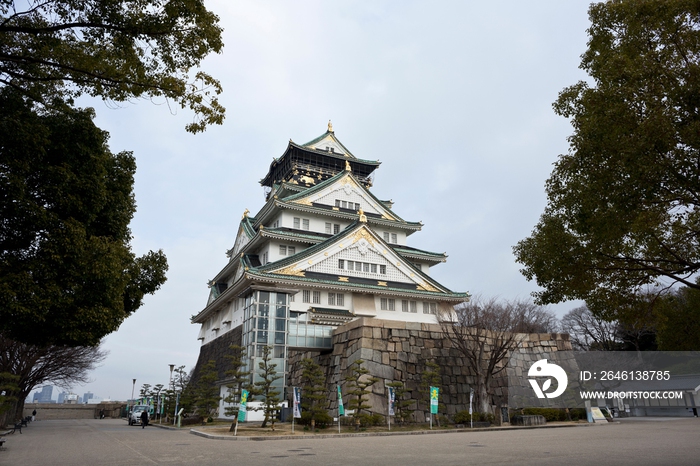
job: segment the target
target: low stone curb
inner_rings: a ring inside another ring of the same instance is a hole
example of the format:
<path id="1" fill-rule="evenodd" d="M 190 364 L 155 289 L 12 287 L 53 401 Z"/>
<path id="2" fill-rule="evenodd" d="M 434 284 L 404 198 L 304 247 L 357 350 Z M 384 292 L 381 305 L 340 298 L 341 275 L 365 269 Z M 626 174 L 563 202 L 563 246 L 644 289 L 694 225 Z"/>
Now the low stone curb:
<path id="1" fill-rule="evenodd" d="M 360 437 L 385 436 L 412 435 L 421 435 L 455 433 L 495 431 L 518 430 L 579 427 L 588 427 L 596 424 L 551 424 L 553 425 L 535 426 L 516 426 L 477 428 L 472 429 L 430 430 L 407 431 L 393 432 L 370 432 L 327 434 L 288 435 L 272 436 L 234 436 L 210 434 L 196 429 L 190 429 L 191 434 L 214 440 L 253 441 L 284 440 L 291 440 L 296 439 L 301 440 L 318 439 Z"/>

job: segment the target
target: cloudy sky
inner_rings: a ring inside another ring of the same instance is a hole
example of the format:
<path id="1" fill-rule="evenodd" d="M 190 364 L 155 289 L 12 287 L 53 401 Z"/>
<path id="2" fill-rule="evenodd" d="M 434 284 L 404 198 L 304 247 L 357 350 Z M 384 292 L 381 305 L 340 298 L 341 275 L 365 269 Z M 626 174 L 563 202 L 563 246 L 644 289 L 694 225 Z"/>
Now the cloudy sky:
<path id="1" fill-rule="evenodd" d="M 324 133 L 330 118 L 337 137 L 359 158 L 381 160 L 372 191 L 381 199 L 394 199 L 396 212 L 409 221 L 424 221 L 424 230 L 408 238 L 411 246 L 449 254 L 448 263 L 433 267 L 431 274 L 452 290 L 510 299 L 527 297 L 537 286 L 525 280 L 513 258 L 512 246 L 530 233 L 545 205 L 544 184 L 557 157 L 568 150 L 569 122 L 553 113 L 551 105 L 563 88 L 587 77 L 578 67 L 587 39 L 588 1 L 535 0 L 531 1 L 238 1 L 219 0 L 205 2 L 222 19 L 225 47 L 223 53 L 206 59 L 203 68 L 220 80 L 225 90 L 221 99 L 228 112 L 224 125 L 194 136 L 183 130 L 193 115 L 161 101 L 137 101 L 116 107 L 99 101 L 80 101 L 97 109 L 96 124 L 111 134 L 111 151 L 133 150 L 138 164 L 135 193 L 139 209 L 132 223 L 133 249 L 138 254 L 163 248 L 170 265 L 167 283 L 113 334 L 107 337 L 103 346 L 111 353 L 102 366 L 92 373 L 93 383 L 72 389 L 80 395 L 90 389 L 98 398 L 127 399 L 133 385 L 168 383 L 169 363 L 193 368 L 199 352 L 198 329 L 189 319 L 204 307 L 208 294 L 207 282 L 226 264 L 225 251 L 232 247 L 241 215 L 247 207 L 254 215 L 265 202 L 260 180 L 267 172 L 272 158 L 282 155 L 289 139 L 302 144 Z M 572 302 L 552 307 L 560 315 L 576 306 Z"/>

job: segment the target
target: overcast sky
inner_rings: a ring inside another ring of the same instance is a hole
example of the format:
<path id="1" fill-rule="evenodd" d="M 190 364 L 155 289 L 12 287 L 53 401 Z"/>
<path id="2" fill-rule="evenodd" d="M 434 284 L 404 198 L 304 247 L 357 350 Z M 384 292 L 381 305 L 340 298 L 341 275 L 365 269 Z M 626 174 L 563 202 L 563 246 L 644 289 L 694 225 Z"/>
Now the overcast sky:
<path id="1" fill-rule="evenodd" d="M 97 110 L 96 124 L 111 134 L 111 151 L 133 150 L 138 164 L 135 191 L 138 209 L 132 224 L 134 253 L 163 249 L 170 265 L 167 283 L 113 334 L 105 339 L 104 348 L 111 352 L 103 365 L 92 373 L 93 383 L 72 390 L 80 395 L 89 390 L 98 397 L 124 400 L 131 396 L 132 383 L 168 384 L 169 363 L 193 368 L 199 353 L 198 329 L 189 318 L 203 309 L 208 296 L 207 282 L 228 262 L 224 252 L 232 247 L 241 215 L 247 207 L 253 216 L 264 204 L 264 193 L 258 182 L 267 172 L 272 158 L 282 156 L 289 139 L 302 144 L 324 133 L 330 118 L 337 137 L 356 157 L 381 161 L 372 190 L 380 199 L 393 199 L 395 212 L 408 221 L 424 221 L 424 229 L 408 238 L 411 246 L 449 254 L 447 263 L 433 267 L 430 274 L 452 290 L 508 299 L 527 298 L 537 285 L 526 281 L 514 260 L 511 247 L 530 234 L 545 206 L 544 184 L 558 155 L 568 150 L 569 121 L 554 114 L 551 104 L 563 88 L 587 77 L 577 68 L 587 43 L 588 1 L 316 1 L 206 1 L 206 5 L 222 19 L 225 47 L 223 53 L 206 59 L 203 68 L 222 82 L 227 116 L 224 124 L 195 136 L 183 131 L 193 115 L 161 101 L 137 101 L 116 107 L 99 101 L 81 100 Z M 575 306 L 574 302 L 552 307 L 560 316 Z"/>

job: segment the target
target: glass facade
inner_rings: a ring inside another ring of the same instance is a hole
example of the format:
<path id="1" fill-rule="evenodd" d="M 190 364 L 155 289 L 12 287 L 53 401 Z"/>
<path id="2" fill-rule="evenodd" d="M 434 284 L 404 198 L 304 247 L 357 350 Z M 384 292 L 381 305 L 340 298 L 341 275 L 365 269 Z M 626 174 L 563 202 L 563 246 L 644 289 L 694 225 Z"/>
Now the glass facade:
<path id="1" fill-rule="evenodd" d="M 285 376 L 274 383 L 281 392 L 286 383 L 288 347 L 315 348 L 331 349 L 331 334 L 336 327 L 328 325 L 317 325 L 306 321 L 306 313 L 293 312 L 290 317 L 289 304 L 290 300 L 288 293 L 283 293 L 264 291 L 254 291 L 245 297 L 242 339 L 242 344 L 246 349 L 248 357 L 247 369 L 253 372 L 253 382 L 260 380 L 259 373 L 259 363 L 262 359 L 264 346 L 272 347 L 270 364 L 276 364 L 277 374 Z"/>

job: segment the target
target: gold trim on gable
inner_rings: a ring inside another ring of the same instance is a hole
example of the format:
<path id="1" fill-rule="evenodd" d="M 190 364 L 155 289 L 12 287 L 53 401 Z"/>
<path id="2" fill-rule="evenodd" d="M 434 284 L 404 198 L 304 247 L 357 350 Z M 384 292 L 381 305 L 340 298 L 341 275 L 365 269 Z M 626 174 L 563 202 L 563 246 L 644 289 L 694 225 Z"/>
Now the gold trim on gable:
<path id="1" fill-rule="evenodd" d="M 310 200 L 306 199 L 300 199 L 302 200 L 297 200 L 293 202 L 296 204 L 298 204 L 308 206 L 312 206 L 312 202 Z"/>
<path id="2" fill-rule="evenodd" d="M 417 290 L 420 291 L 424 291 L 439 292 L 439 290 L 430 285 L 426 283 L 425 283 L 421 285 L 417 285 Z"/>
<path id="3" fill-rule="evenodd" d="M 349 277 L 339 276 L 338 279 L 338 281 L 344 282 L 348 282 L 349 281 Z"/>
<path id="4" fill-rule="evenodd" d="M 373 237 L 364 229 L 361 229 L 354 234 L 352 242 L 353 244 L 361 240 L 361 239 L 365 239 L 368 242 L 373 246 L 375 245 L 375 241 Z"/>
<path id="5" fill-rule="evenodd" d="M 305 277 L 305 272 L 298 269 L 297 265 L 293 265 L 278 271 L 274 272 L 274 273 L 278 274 L 287 275 L 291 275 L 296 276 Z"/>
<path id="6" fill-rule="evenodd" d="M 384 287 L 388 286 L 387 283 L 387 282 L 382 281 L 378 281 L 378 286 L 386 286 Z"/>

